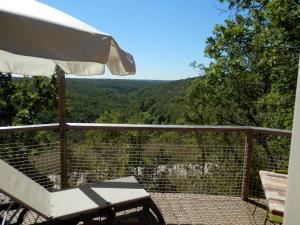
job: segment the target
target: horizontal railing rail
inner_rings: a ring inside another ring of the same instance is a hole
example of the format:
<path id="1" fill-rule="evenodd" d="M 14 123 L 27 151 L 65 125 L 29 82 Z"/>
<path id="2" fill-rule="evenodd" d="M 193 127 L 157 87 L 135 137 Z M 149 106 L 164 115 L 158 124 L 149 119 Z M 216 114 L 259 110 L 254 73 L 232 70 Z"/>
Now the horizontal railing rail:
<path id="1" fill-rule="evenodd" d="M 0 127 L 0 133 L 5 133 L 21 131 L 39 131 L 54 130 L 58 130 L 59 126 L 59 124 L 58 123 L 55 123 L 51 124 L 46 124 L 34 125 L 30 125 L 12 126 L 6 126 Z"/>
<path id="2" fill-rule="evenodd" d="M 66 123 L 66 129 L 79 130 L 125 130 L 148 131 L 172 131 L 193 132 L 191 131 L 200 132 L 219 132 L 223 133 L 228 132 L 241 132 L 246 133 L 251 132 L 253 135 L 258 134 L 266 134 L 280 136 L 284 136 L 291 137 L 292 132 L 289 130 L 269 128 L 256 127 L 248 126 L 223 126 L 201 125 L 164 125 L 142 124 L 123 124 L 101 123 Z M 59 129 L 59 123 L 54 123 L 52 124 L 29 125 L 13 126 L 6 126 L 0 127 L 0 133 L 12 132 L 21 131 L 34 131 L 55 130 Z"/>
<path id="3" fill-rule="evenodd" d="M 105 123 L 107 124 L 99 123 L 67 123 L 67 129 L 82 130 L 137 130 L 152 131 L 150 130 L 159 131 L 183 131 L 189 132 L 193 131 L 200 132 L 241 132 L 245 133 L 252 132 L 252 134 L 266 134 L 282 136 L 286 136 L 290 137 L 292 132 L 288 130 L 268 128 L 255 127 L 249 126 L 222 126 L 200 125 L 166 125 L 132 124 L 113 124 Z"/>

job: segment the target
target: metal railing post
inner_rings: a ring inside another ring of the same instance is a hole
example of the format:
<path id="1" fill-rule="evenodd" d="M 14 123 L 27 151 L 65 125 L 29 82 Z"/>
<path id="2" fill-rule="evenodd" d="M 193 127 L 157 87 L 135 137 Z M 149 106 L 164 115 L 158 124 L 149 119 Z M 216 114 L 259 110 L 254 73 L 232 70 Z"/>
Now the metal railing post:
<path id="1" fill-rule="evenodd" d="M 58 84 L 58 93 L 59 101 L 58 105 L 59 113 L 59 132 L 60 150 L 61 170 L 61 188 L 65 188 L 69 186 L 68 184 L 67 167 L 68 169 L 67 162 L 67 149 L 66 151 L 67 145 L 66 125 L 65 112 L 65 73 L 63 70 L 59 69 L 57 74 Z"/>
<path id="2" fill-rule="evenodd" d="M 248 201 L 249 191 L 249 182 L 250 174 L 251 162 L 253 147 L 253 133 L 248 131 L 248 132 L 245 133 L 245 144 L 244 159 L 243 170 L 242 191 L 241 198 L 246 201 L 247 199 Z"/>

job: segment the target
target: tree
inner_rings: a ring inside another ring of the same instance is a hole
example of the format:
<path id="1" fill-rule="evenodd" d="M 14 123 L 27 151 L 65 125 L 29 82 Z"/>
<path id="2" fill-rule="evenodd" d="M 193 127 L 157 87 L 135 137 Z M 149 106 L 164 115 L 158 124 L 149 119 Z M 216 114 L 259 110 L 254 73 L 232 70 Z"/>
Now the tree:
<path id="1" fill-rule="evenodd" d="M 1 126 L 6 125 L 10 125 L 13 123 L 15 116 L 17 113 L 17 108 L 15 103 L 14 102 L 14 95 L 15 95 L 17 91 L 16 85 L 13 81 L 12 83 L 12 78 L 11 74 L 8 74 L 0 73 L 0 124 Z"/>
<path id="2" fill-rule="evenodd" d="M 226 20 L 224 24 L 215 26 L 212 37 L 207 38 L 206 55 L 212 59 L 210 65 L 203 70 L 205 75 L 194 80 L 185 91 L 184 100 L 186 104 L 185 114 L 188 121 L 201 124 L 244 125 L 262 126 L 291 129 L 293 111 L 300 42 L 300 32 L 299 23 L 300 13 L 299 4 L 292 0 L 259 0 L 255 1 L 245 0 L 228 0 L 230 10 L 234 10 L 235 18 Z"/>
<path id="3" fill-rule="evenodd" d="M 213 35 L 207 39 L 205 54 L 212 59 L 211 63 L 203 69 L 203 75 L 193 80 L 186 89 L 183 98 L 185 105 L 185 118 L 187 122 L 198 124 L 233 125 L 281 128 L 291 130 L 295 95 L 300 42 L 300 9 L 299 2 L 294 0 L 220 0 L 220 2 L 227 2 L 228 10 L 231 14 L 231 19 L 225 20 L 224 24 L 216 25 L 213 31 Z M 288 154 L 287 142 L 280 143 L 287 140 L 271 139 L 265 136 L 256 136 L 256 141 L 263 147 L 255 149 L 260 153 L 255 152 L 252 169 L 252 177 L 257 177 L 257 170 L 265 168 L 268 161 L 274 168 L 279 167 L 273 157 L 279 154 Z M 284 150 L 279 146 L 285 146 Z M 193 62 L 192 66 L 197 67 Z"/>
<path id="4" fill-rule="evenodd" d="M 23 124 L 34 124 L 39 122 L 37 115 L 45 110 L 52 110 L 57 108 L 56 83 L 56 79 L 54 76 L 50 78 L 41 77 L 25 78 L 21 79 L 12 77 L 12 75 L 8 73 L 0 73 L 0 126 L 7 126 Z M 34 132 L 14 132 L 16 133 L 2 134 L 0 136 L 0 144 L 6 146 L 0 152 L 1 158 L 5 160 L 19 170 L 43 185 L 47 188 L 51 189 L 53 184 L 45 174 L 42 174 L 35 164 L 35 156 L 42 154 L 38 144 L 49 141 L 48 136 L 42 132 L 32 133 Z"/>
<path id="5" fill-rule="evenodd" d="M 14 79 L 11 74 L 5 73 L 0 73 L 0 116 L 0 126 L 15 125 L 25 124 L 27 125 L 42 122 L 37 119 L 39 119 L 38 115 L 44 111 L 49 111 L 58 109 L 57 108 L 56 78 L 53 76 L 49 78 L 45 77 L 25 77 L 21 79 Z"/>

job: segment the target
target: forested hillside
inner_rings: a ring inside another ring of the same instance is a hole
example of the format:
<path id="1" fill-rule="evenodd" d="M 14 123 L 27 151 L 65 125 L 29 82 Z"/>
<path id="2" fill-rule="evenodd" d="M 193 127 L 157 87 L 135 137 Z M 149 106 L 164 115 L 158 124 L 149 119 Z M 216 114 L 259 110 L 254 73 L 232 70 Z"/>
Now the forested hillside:
<path id="1" fill-rule="evenodd" d="M 112 114 L 117 113 L 119 116 L 117 122 L 122 123 L 130 123 L 138 122 L 163 124 L 168 123 L 175 123 L 182 115 L 182 113 L 179 100 L 185 86 L 189 81 L 188 79 L 176 81 L 162 81 L 140 80 L 84 79 L 66 79 L 66 93 L 67 115 L 67 120 L 71 122 L 96 122 L 97 119 L 105 114 Z M 40 115 L 40 120 L 44 123 L 55 122 L 56 116 L 56 111 L 48 112 L 43 111 Z M 112 122 L 113 119 L 105 119 L 105 122 Z"/>
<path id="2" fill-rule="evenodd" d="M 150 123 L 166 123 L 175 122 L 182 115 L 179 99 L 182 94 L 184 86 L 188 83 L 189 80 L 169 81 L 155 81 L 133 80 L 94 80 L 72 79 L 67 79 L 66 85 L 67 93 L 67 98 L 68 120 L 75 122 L 93 122 L 105 112 L 116 112 L 122 115 L 119 122 L 126 123 L 136 120 L 139 117 L 147 114 L 151 119 Z"/>
<path id="3" fill-rule="evenodd" d="M 162 83 L 151 87 L 148 87 L 135 91 L 132 95 L 135 107 L 133 113 L 148 114 L 152 117 L 152 121 L 148 121 L 151 123 L 160 124 L 173 124 L 180 123 L 183 117 L 183 110 L 181 98 L 183 94 L 185 87 L 189 84 L 192 79 L 184 79 L 186 80 L 181 80 Z"/>
<path id="4" fill-rule="evenodd" d="M 101 79 L 66 79 L 66 101 L 67 121 L 74 122 L 90 123 L 95 122 L 100 118 L 99 122 L 138 123 L 164 124 L 176 123 L 182 121 L 183 115 L 181 98 L 185 87 L 189 84 L 192 79 L 173 81 L 137 80 Z M 55 93 L 56 85 L 56 77 L 50 79 L 43 77 L 27 77 L 21 78 L 17 77 L 13 77 L 9 74 L 1 74 L 2 88 L 0 106 L 0 115 L 2 115 L 2 125 L 12 125 L 48 123 L 55 123 L 58 121 L 57 114 L 57 97 Z M 111 118 L 117 114 L 117 118 Z"/>
<path id="5" fill-rule="evenodd" d="M 130 107 L 131 109 L 133 104 L 132 97 L 133 99 L 132 93 L 143 88 L 150 87 L 160 83 L 153 81 L 118 80 L 94 79 L 66 79 L 66 89 L 68 117 L 68 121 L 85 122 L 94 122 L 103 112 L 108 111 L 113 111 L 126 112 Z"/>

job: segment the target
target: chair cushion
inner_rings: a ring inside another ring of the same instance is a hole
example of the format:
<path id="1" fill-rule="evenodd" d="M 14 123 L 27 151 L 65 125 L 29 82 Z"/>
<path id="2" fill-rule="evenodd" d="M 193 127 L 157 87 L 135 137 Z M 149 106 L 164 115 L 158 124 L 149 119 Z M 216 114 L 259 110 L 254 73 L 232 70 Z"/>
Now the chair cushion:
<path id="1" fill-rule="evenodd" d="M 51 217 L 51 212 L 50 201 L 51 195 L 49 191 L 42 186 L 11 166 L 7 163 L 0 159 L 0 191 L 12 199 L 20 204 L 46 218 Z"/>
<path id="2" fill-rule="evenodd" d="M 52 193 L 52 214 L 53 218 L 59 218 L 72 216 L 97 209 L 104 208 L 110 206 L 110 207 L 146 198 L 149 198 L 150 196 L 143 188 L 134 177 L 127 177 L 125 178 L 107 181 L 95 184 L 89 184 L 83 185 L 77 188 L 65 190 L 60 191 Z"/>

